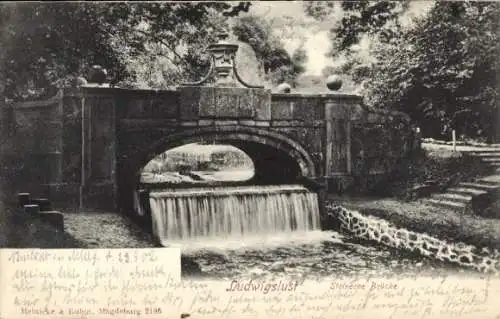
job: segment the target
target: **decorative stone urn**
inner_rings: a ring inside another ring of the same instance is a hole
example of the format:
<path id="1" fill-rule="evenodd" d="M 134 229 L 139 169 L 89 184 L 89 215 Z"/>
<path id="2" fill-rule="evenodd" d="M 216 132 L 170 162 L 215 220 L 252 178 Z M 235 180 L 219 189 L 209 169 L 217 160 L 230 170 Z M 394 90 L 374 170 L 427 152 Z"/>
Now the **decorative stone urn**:
<path id="1" fill-rule="evenodd" d="M 220 88 L 224 87 L 228 88 L 231 87 L 254 88 L 262 89 L 265 87 L 258 85 L 252 85 L 247 83 L 241 78 L 235 65 L 236 55 L 239 45 L 234 43 L 230 43 L 227 39 L 229 35 L 226 31 L 223 31 L 218 34 L 219 42 L 209 45 L 207 49 L 211 56 L 211 64 L 209 72 L 204 78 L 197 82 L 183 83 L 182 86 L 200 86 L 206 83 L 209 79 L 213 79 L 214 82 L 211 86 Z"/>
<path id="2" fill-rule="evenodd" d="M 219 40 L 217 43 L 210 45 L 206 50 L 211 53 L 213 60 L 213 66 L 215 73 L 215 86 L 225 86 L 234 84 L 233 75 L 233 65 L 236 53 L 238 49 L 238 45 L 230 43 L 226 41 L 228 34 L 227 32 L 221 32 L 219 35 Z"/>
<path id="3" fill-rule="evenodd" d="M 271 91 L 264 88 L 264 86 L 248 84 L 239 76 L 236 64 L 236 54 L 240 45 L 227 42 L 228 32 L 221 32 L 217 43 L 212 44 L 206 49 L 210 54 L 210 69 L 204 78 L 197 82 L 183 83 L 177 87 L 180 97 L 180 116 L 182 120 L 202 121 L 202 123 L 212 123 L 216 120 L 226 121 L 230 119 L 261 120 L 267 119 L 270 115 Z"/>

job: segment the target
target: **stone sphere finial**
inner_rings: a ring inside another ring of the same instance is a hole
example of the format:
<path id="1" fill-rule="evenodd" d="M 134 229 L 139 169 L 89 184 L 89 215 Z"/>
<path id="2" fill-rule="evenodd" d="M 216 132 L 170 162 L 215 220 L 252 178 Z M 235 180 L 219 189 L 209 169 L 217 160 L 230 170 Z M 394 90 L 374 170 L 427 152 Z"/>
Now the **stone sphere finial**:
<path id="1" fill-rule="evenodd" d="M 291 91 L 291 86 L 287 83 L 280 83 L 282 84 L 278 85 L 277 90 L 279 93 L 290 93 Z"/>
<path id="2" fill-rule="evenodd" d="M 76 77 L 74 81 L 76 82 L 74 83 L 76 87 L 84 86 L 88 84 L 88 82 L 83 76 L 80 76 Z"/>
<path id="3" fill-rule="evenodd" d="M 335 74 L 328 76 L 328 77 L 326 81 L 327 88 L 330 90 L 335 91 L 339 90 L 342 86 L 342 80 L 340 76 Z"/>
<path id="4" fill-rule="evenodd" d="M 104 83 L 106 83 L 107 77 L 108 74 L 106 69 L 103 68 L 99 65 L 93 65 L 90 70 L 88 82 L 91 83 L 95 83 L 100 85 Z"/>

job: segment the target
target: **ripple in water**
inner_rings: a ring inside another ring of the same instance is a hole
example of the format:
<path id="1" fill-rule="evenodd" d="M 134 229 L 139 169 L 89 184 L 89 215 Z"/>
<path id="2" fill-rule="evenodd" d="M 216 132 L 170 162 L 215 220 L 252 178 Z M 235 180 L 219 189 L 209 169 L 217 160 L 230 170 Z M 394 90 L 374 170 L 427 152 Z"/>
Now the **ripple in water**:
<path id="1" fill-rule="evenodd" d="M 224 242 L 210 242 L 205 246 L 201 244 L 196 247 L 187 244 L 183 250 L 183 255 L 191 258 L 200 265 L 206 276 L 224 279 L 275 277 L 285 276 L 295 278 L 310 278 L 315 279 L 328 276 L 375 275 L 382 275 L 398 273 L 418 273 L 448 271 L 453 266 L 431 259 L 407 255 L 398 251 L 380 246 L 366 246 L 355 243 L 335 232 L 317 231 L 288 242 L 285 237 L 273 242 L 262 243 L 257 241 L 243 245 L 239 247 L 228 245 Z"/>

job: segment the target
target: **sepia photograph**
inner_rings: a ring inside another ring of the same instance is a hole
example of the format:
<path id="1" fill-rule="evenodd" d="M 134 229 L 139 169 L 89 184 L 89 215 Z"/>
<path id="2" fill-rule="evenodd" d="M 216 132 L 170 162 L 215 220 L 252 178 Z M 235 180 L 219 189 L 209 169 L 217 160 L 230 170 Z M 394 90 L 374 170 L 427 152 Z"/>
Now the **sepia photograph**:
<path id="1" fill-rule="evenodd" d="M 29 2 L 1 2 L 0 8 L 0 247 L 14 249 L 142 249 L 179 248 L 182 279 L 220 280 L 228 291 L 260 290 L 293 291 L 305 280 L 372 277 L 457 275 L 464 278 L 497 277 L 500 270 L 500 117 L 498 85 L 500 47 L 499 32 L 500 3 L 493 1 L 335 1 Z M 331 289 L 359 289 L 355 285 L 331 281 Z M 395 289 L 392 283 L 379 282 L 375 289 Z M 274 286 L 258 286 L 259 280 L 275 280 Z"/>

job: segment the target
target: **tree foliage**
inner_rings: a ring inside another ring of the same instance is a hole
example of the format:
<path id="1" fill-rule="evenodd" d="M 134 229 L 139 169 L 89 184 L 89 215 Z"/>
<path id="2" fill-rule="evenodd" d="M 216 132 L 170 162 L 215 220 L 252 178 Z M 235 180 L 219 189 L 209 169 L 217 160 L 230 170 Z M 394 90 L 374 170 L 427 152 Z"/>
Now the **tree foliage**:
<path id="1" fill-rule="evenodd" d="M 380 45 L 376 51 L 377 63 L 370 75 L 372 82 L 370 89 L 373 106 L 382 107 L 390 107 L 405 111 L 421 126 L 425 136 L 439 137 L 448 136 L 453 129 L 465 137 L 490 137 L 495 124 L 491 119 L 495 118 L 498 93 L 497 75 L 500 70 L 498 59 L 500 48 L 498 36 L 498 17 L 500 12 L 498 3 L 488 2 L 437 2 L 427 16 L 417 22 L 415 26 L 405 32 L 391 45 Z"/>
<path id="2" fill-rule="evenodd" d="M 233 32 L 239 41 L 245 42 L 249 44 L 255 52 L 257 58 L 260 62 L 267 80 L 275 85 L 284 82 L 294 85 L 296 77 L 305 71 L 305 64 L 307 61 L 307 54 L 303 47 L 299 47 L 291 56 L 286 50 L 283 43 L 273 32 L 271 24 L 262 18 L 253 15 L 240 17 L 233 26 Z"/>
<path id="3" fill-rule="evenodd" d="M 330 41 L 330 50 L 328 54 L 333 60 L 344 61 L 340 66 L 335 68 L 335 73 L 341 73 L 364 89 L 364 84 L 368 81 L 367 77 L 373 66 L 371 47 L 373 43 L 388 44 L 398 38 L 402 31 L 400 17 L 409 9 L 409 1 L 363 1 L 319 2 L 313 1 L 304 3 L 304 8 L 307 14 L 322 22 L 332 21 L 329 31 Z M 322 73 L 330 73 L 334 70 L 328 67 Z"/>
<path id="4" fill-rule="evenodd" d="M 306 11 L 318 19 L 328 18 L 335 10 L 343 10 L 343 15 L 331 29 L 332 49 L 329 56 L 336 57 L 343 55 L 346 59 L 342 71 L 352 76 L 354 81 L 364 86 L 369 105 L 380 108 L 401 110 L 409 114 L 415 123 L 421 127 L 424 136 L 440 138 L 447 137 L 454 128 L 460 136 L 476 138 L 491 136 L 495 124 L 492 120 L 496 113 L 498 94 L 497 75 L 499 71 L 498 58 L 500 52 L 498 34 L 499 4 L 494 2 L 437 2 L 431 7 L 429 12 L 406 26 L 401 25 L 401 18 L 409 8 L 409 2 L 344 1 L 340 4 L 306 3 Z M 364 56 L 355 51 L 366 37 L 370 39 L 370 45 L 365 48 Z"/>
<path id="5" fill-rule="evenodd" d="M 369 36 L 383 42 L 390 42 L 400 31 L 401 26 L 398 18 L 408 10 L 409 1 L 363 1 L 322 2 L 305 2 L 304 5 L 306 13 L 315 18 L 322 21 L 330 19 L 335 20 L 335 22 L 329 31 L 332 45 L 329 54 L 335 56 L 341 53 L 350 54 L 355 46 L 359 44 L 363 36 Z M 332 15 L 337 14 L 337 10 L 342 13 L 340 19 L 332 19 Z"/>
<path id="6" fill-rule="evenodd" d="M 92 64 L 100 64 L 109 71 L 111 80 L 115 83 L 124 83 L 132 86 L 161 88 L 183 80 L 188 80 L 199 77 L 207 67 L 207 58 L 203 57 L 201 48 L 214 39 L 216 31 L 222 27 L 227 27 L 226 22 L 228 16 L 234 16 L 243 11 L 248 11 L 249 3 L 202 2 L 136 3 L 108 3 L 76 2 L 60 3 L 27 2 L 23 3 L 0 3 L 0 26 L 2 50 L 0 54 L 0 92 L 6 100 L 21 100 L 45 97 L 52 94 L 58 87 L 69 85 L 68 81 L 79 75 L 85 76 Z"/>

